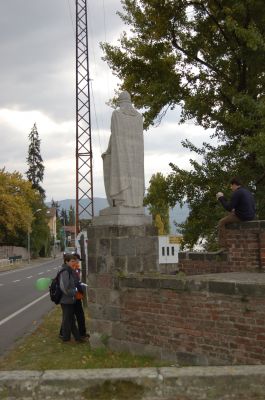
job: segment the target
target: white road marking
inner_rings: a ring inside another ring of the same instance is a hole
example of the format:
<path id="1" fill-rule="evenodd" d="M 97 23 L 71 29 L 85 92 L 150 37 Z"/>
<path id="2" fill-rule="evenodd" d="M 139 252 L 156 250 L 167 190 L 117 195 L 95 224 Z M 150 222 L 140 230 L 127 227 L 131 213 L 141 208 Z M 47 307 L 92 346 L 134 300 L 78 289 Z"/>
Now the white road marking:
<path id="1" fill-rule="evenodd" d="M 52 270 L 48 269 L 47 272 L 50 272 Z"/>
<path id="2" fill-rule="evenodd" d="M 20 282 L 20 280 L 15 280 L 11 282 L 14 282 L 12 283 Z"/>
<path id="3" fill-rule="evenodd" d="M 40 275 L 44 274 L 44 272 L 39 272 L 38 275 Z"/>
<path id="4" fill-rule="evenodd" d="M 27 279 L 29 279 L 33 277 L 34 276 L 28 276 Z"/>
<path id="5" fill-rule="evenodd" d="M 1 276 L 17 273 L 17 269 L 12 270 L 3 272 L 1 272 Z M 39 266 L 34 265 L 30 265 L 28 266 L 22 267 L 21 270 L 37 269 L 35 268 Z M 51 260 L 44 262 L 39 265 L 40 266 L 44 266 L 50 263 L 51 263 L 52 260 Z"/>
<path id="6" fill-rule="evenodd" d="M 18 315 L 24 311 L 29 308 L 33 305 L 45 298 L 45 297 L 49 295 L 49 293 L 45 293 L 44 295 L 37 299 L 33 301 L 19 310 L 15 312 L 7 317 L 0 321 L 0 326 L 7 322 L 11 319 Z"/>

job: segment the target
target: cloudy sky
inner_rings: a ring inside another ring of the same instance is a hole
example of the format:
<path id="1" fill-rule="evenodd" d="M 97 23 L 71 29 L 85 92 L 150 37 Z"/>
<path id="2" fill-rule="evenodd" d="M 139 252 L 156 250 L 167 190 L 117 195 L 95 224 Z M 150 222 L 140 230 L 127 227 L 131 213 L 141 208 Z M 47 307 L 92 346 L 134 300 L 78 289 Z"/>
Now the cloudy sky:
<path id="1" fill-rule="evenodd" d="M 1 0 L 0 5 L 0 46 L 1 50 L 0 77 L 1 86 L 0 97 L 0 135 L 1 141 L 0 166 L 10 172 L 19 171 L 24 175 L 27 169 L 26 161 L 29 143 L 28 136 L 35 121 L 41 141 L 41 153 L 45 168 L 45 175 L 43 186 L 46 192 L 47 200 L 61 200 L 75 197 L 75 31 L 75 0 Z M 114 95 L 114 90 L 117 86 L 117 80 L 103 61 L 99 43 L 104 41 L 116 43 L 121 32 L 126 28 L 116 13 L 121 7 L 119 0 L 88 1 L 88 23 L 91 93 L 91 108 L 93 147 L 94 196 L 105 197 L 102 168 L 101 153 L 105 151 L 110 133 L 109 128 L 112 109 L 105 103 Z M 145 165 L 146 187 L 152 174 L 157 172 L 170 173 L 169 161 L 188 168 L 191 154 L 181 147 L 180 141 L 187 138 L 197 144 L 207 139 L 208 135 L 204 130 L 191 124 L 179 125 L 177 111 L 168 115 L 161 125 L 145 132 Z"/>

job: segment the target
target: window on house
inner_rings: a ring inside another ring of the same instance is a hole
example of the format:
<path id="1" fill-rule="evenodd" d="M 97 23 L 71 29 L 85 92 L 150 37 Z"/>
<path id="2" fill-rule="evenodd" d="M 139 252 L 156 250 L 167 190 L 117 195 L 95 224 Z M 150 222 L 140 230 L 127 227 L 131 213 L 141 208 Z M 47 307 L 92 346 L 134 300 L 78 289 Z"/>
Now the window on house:
<path id="1" fill-rule="evenodd" d="M 165 256 L 165 247 L 162 247 L 162 256 Z"/>
<path id="2" fill-rule="evenodd" d="M 167 256 L 171 255 L 170 254 L 170 250 L 168 246 L 167 248 Z"/>
<path id="3" fill-rule="evenodd" d="M 174 247 L 172 245 L 171 250 L 171 255 L 174 256 Z"/>

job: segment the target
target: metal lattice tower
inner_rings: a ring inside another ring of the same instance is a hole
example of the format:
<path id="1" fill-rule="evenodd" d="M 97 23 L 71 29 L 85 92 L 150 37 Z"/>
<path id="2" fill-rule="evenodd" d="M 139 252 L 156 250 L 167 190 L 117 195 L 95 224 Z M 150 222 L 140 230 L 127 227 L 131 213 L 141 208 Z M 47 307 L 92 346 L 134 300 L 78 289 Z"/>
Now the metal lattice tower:
<path id="1" fill-rule="evenodd" d="M 90 99 L 89 76 L 88 38 L 87 27 L 87 4 L 86 0 L 76 0 L 76 234 L 80 231 L 80 220 L 88 220 L 92 218 L 94 214 L 93 195 L 92 153 L 91 128 Z"/>

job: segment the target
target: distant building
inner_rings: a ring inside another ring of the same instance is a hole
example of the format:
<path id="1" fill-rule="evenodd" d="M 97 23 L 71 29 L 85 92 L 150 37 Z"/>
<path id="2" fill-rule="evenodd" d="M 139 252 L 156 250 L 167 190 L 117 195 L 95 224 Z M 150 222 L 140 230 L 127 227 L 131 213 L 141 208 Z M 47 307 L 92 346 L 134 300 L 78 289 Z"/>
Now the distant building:
<path id="1" fill-rule="evenodd" d="M 56 231 L 57 233 L 56 218 L 56 208 L 54 207 L 50 207 L 52 208 L 48 208 L 46 213 L 48 220 L 48 224 L 50 231 L 52 239 L 53 237 L 56 241 L 56 235 L 57 237 Z"/>

